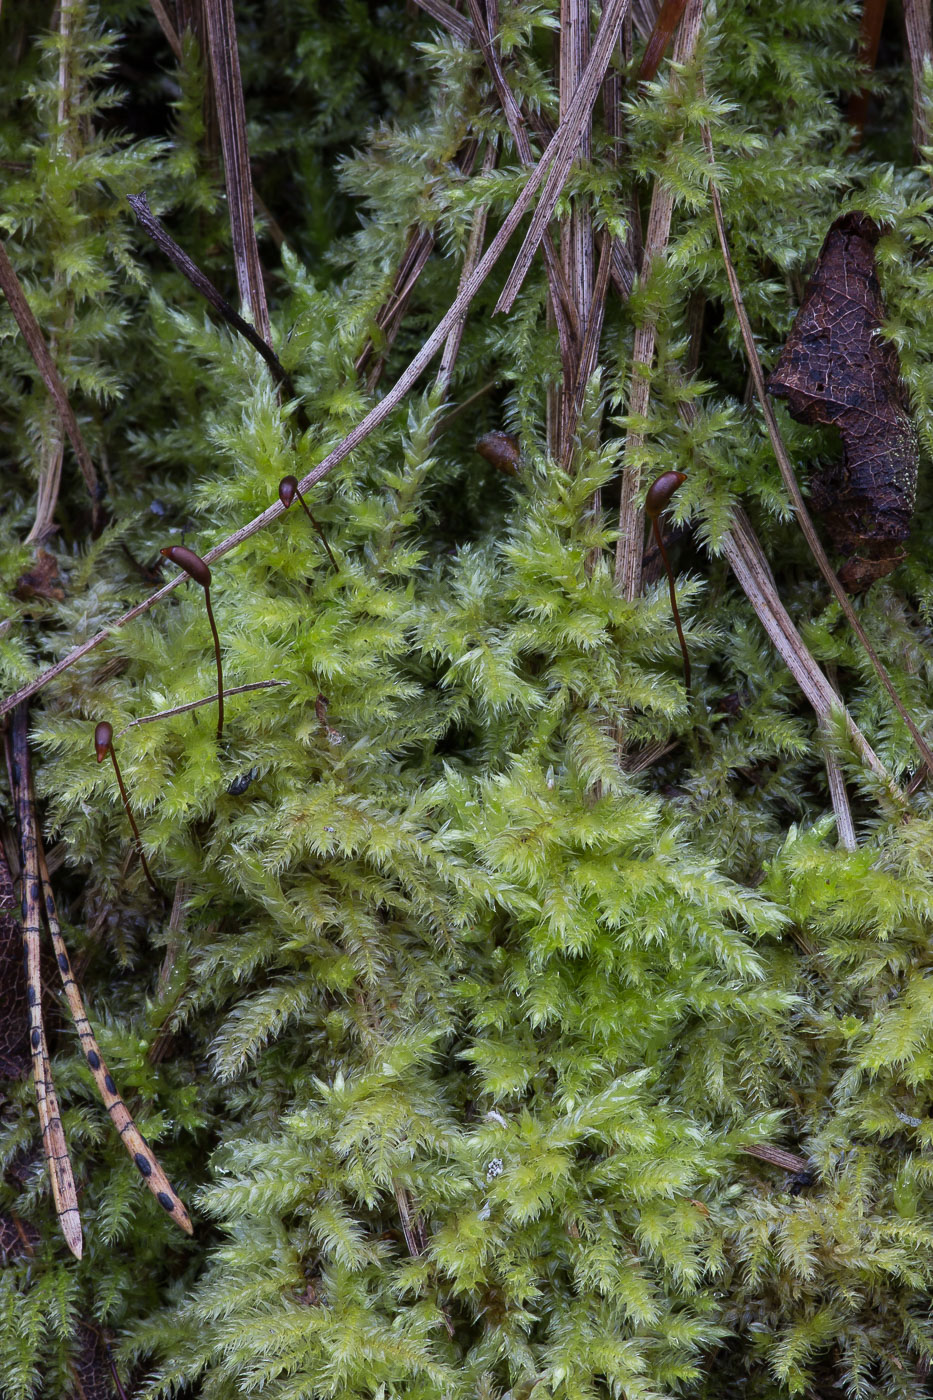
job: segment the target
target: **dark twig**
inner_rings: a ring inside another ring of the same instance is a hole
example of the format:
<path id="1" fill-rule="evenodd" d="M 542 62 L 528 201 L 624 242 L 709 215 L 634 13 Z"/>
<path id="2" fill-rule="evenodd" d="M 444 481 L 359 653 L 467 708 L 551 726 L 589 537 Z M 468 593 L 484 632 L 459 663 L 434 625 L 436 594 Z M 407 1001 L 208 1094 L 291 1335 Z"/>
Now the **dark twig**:
<path id="1" fill-rule="evenodd" d="M 120 737 L 134 727 L 151 723 L 216 702 L 216 695 L 210 695 L 188 703 L 140 717 L 130 722 L 115 736 Z M 267 688 L 286 686 L 291 683 L 283 680 L 266 680 L 229 688 L 224 691 L 224 696 L 228 697 Z"/>
<path id="2" fill-rule="evenodd" d="M 475 34 L 494 85 L 520 160 L 527 166 L 532 166 L 535 160 L 528 135 L 524 117 L 505 76 L 481 0 L 468 0 Z M 580 323 L 578 313 L 569 289 L 564 269 L 548 237 L 543 240 L 542 246 L 563 360 L 572 351 L 572 347 L 580 341 Z"/>
<path id="3" fill-rule="evenodd" d="M 452 34 L 466 45 L 471 43 L 473 39 L 473 33 L 470 21 L 462 15 L 444 0 L 415 0 L 419 7 L 445 27 Z"/>
<path id="4" fill-rule="evenodd" d="M 915 150 L 919 154 L 931 144 L 930 111 L 924 97 L 924 74 L 926 66 L 933 61 L 933 26 L 931 22 L 931 9 L 928 0 L 904 0 L 904 20 L 913 80 L 913 137 Z"/>
<path id="5" fill-rule="evenodd" d="M 140 1173 L 147 1187 L 172 1220 L 187 1234 L 194 1233 L 187 1210 L 176 1193 L 117 1090 L 92 1030 L 64 941 L 41 841 L 37 833 L 37 854 L 47 920 L 65 994 L 84 1055 L 105 1108 L 117 1130 L 120 1140 Z"/>
<path id="6" fill-rule="evenodd" d="M 141 226 L 157 246 L 198 292 L 263 358 L 276 381 L 290 398 L 298 398 L 290 377 L 273 350 L 257 331 L 236 312 L 213 284 L 169 234 L 160 221 L 152 212 L 146 195 L 128 195 L 128 200 Z"/>

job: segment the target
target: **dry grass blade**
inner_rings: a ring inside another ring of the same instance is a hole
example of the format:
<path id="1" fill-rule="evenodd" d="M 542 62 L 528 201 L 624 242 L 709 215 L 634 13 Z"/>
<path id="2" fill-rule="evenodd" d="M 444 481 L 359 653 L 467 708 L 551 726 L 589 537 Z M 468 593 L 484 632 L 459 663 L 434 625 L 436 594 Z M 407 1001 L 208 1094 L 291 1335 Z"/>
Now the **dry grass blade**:
<path id="1" fill-rule="evenodd" d="M 89 494 L 97 513 L 100 490 L 96 471 L 72 409 L 63 383 L 47 346 L 40 327 L 28 303 L 2 241 L 0 241 L 0 287 L 7 299 L 16 322 L 58 411 L 61 420 L 70 440 Z"/>
<path id="2" fill-rule="evenodd" d="M 473 217 L 458 288 L 458 294 L 475 269 L 482 255 L 488 217 L 488 210 L 485 205 L 476 210 Z M 445 397 L 449 391 L 466 323 L 464 314 L 450 331 L 442 354 L 436 382 Z M 496 165 L 498 153 L 497 139 L 493 136 L 488 140 L 480 173 L 484 176 L 490 174 Z M 442 430 L 439 424 L 438 433 Z M 448 423 L 452 415 L 448 415 Z"/>
<path id="3" fill-rule="evenodd" d="M 644 513 L 640 503 L 642 482 L 641 457 L 644 435 L 636 428 L 629 428 L 626 434 L 619 515 L 619 532 L 616 550 L 615 583 L 629 602 L 638 596 L 641 586 L 644 539 Z M 662 257 L 669 241 L 674 201 L 672 191 L 657 179 L 653 189 L 640 275 L 643 282 L 648 279 L 655 263 Z M 629 415 L 637 420 L 647 415 L 651 387 L 649 373 L 655 354 L 656 324 L 650 318 L 636 327 L 634 343 Z M 690 0 L 678 33 L 673 58 L 677 64 L 688 62 L 695 52 L 703 17 L 703 0 Z"/>
<path id="4" fill-rule="evenodd" d="M 229 304 L 210 280 L 168 233 L 160 221 L 152 212 L 146 196 L 142 195 L 127 197 L 140 225 L 158 247 L 204 299 L 262 356 L 277 382 L 291 399 L 297 396 L 289 376 L 269 344 Z"/>
<path id="5" fill-rule="evenodd" d="M 834 711 L 843 708 L 838 696 L 800 636 L 782 602 L 762 548 L 750 522 L 742 509 L 734 511 L 732 528 L 723 540 L 723 553 L 776 650 L 788 668 L 822 724 L 828 723 Z M 886 786 L 892 798 L 902 804 L 903 796 L 852 718 L 845 712 L 846 726 L 855 746 L 868 767 Z"/>
<path id="6" fill-rule="evenodd" d="M 434 235 L 429 229 L 414 228 L 411 232 L 397 272 L 391 293 L 376 315 L 376 325 L 382 334 L 383 343 L 373 368 L 367 377 L 367 389 L 371 392 L 375 389 L 384 367 L 386 352 L 393 342 L 400 328 L 408 302 L 434 247 Z M 354 365 L 357 374 L 364 373 L 375 355 L 375 343 L 369 338 Z"/>
<path id="7" fill-rule="evenodd" d="M 825 735 L 823 744 L 824 760 L 831 800 L 836 819 L 839 842 L 843 849 L 853 852 L 859 848 L 841 765 L 828 736 Z"/>
<path id="8" fill-rule="evenodd" d="M 449 4 L 442 0 L 415 0 L 419 7 L 440 23 L 452 34 L 467 46 L 473 39 L 473 32 L 469 21 Z"/>
<path id="9" fill-rule="evenodd" d="M 931 144 L 931 128 L 929 107 L 924 98 L 926 70 L 933 60 L 933 30 L 929 0 L 904 0 L 904 17 L 913 81 L 913 138 L 915 150 L 919 152 Z"/>
<path id="10" fill-rule="evenodd" d="M 767 1144 L 756 1144 L 743 1147 L 743 1152 L 765 1162 L 795 1174 L 810 1171 L 810 1163 L 805 1159 L 797 1155 Z"/>
<path id="11" fill-rule="evenodd" d="M 19 829 L 22 890 L 22 922 L 27 981 L 29 1040 L 39 1121 L 54 1203 L 61 1230 L 70 1250 L 79 1260 L 83 1255 L 83 1238 L 73 1172 L 63 1128 L 48 1055 L 42 1011 L 40 880 L 36 828 L 30 801 L 28 743 L 28 708 L 22 704 L 15 713 L 12 730 L 12 758 L 13 794 Z"/>
<path id="12" fill-rule="evenodd" d="M 505 76 L 488 23 L 488 19 L 479 0 L 468 0 L 475 35 L 494 85 L 520 160 L 526 165 L 532 166 L 535 160 L 528 134 L 525 119 Z M 546 237 L 542 245 L 553 309 L 557 326 L 562 358 L 572 352 L 572 347 L 579 341 L 580 323 L 577 309 L 570 292 L 565 274 L 550 239 Z"/>
<path id="13" fill-rule="evenodd" d="M 576 402 L 588 322 L 593 312 L 594 250 L 591 200 L 585 196 L 572 199 L 568 215 L 560 223 L 561 259 L 579 329 L 574 343 L 566 347 L 562 356 L 562 381 L 556 418 L 556 454 L 566 470 L 571 468 L 574 436 L 578 417 Z M 561 0 L 560 15 L 559 88 L 560 119 L 565 117 L 582 80 L 590 52 L 589 0 Z M 574 157 L 583 164 L 590 162 L 592 153 L 591 112 L 584 123 Z M 550 243 L 546 235 L 542 247 Z"/>
<path id="14" fill-rule="evenodd" d="M 217 105 L 237 281 L 242 303 L 248 307 L 259 333 L 266 342 L 271 340 L 269 317 L 254 225 L 254 211 L 243 93 L 238 53 L 234 12 L 232 0 L 204 0 L 208 47 Z"/>
<path id="15" fill-rule="evenodd" d="M 805 504 L 766 391 L 763 372 L 729 248 L 718 188 L 714 178 L 710 180 L 710 188 L 715 220 L 729 286 L 749 364 L 750 372 L 782 479 L 795 510 L 798 523 L 816 562 L 896 709 L 903 719 L 928 769 L 933 773 L 933 753 L 900 698 L 886 669 L 877 655 L 845 591 L 829 561 Z M 708 125 L 702 132 L 711 167 L 714 166 L 714 153 Z"/>
<path id="16" fill-rule="evenodd" d="M 590 118 L 591 112 L 604 77 L 630 0 L 607 0 L 589 59 L 571 103 L 543 157 L 548 162 L 549 170 L 536 210 L 517 257 L 495 309 L 504 313 L 510 309 L 527 273 L 536 250 L 553 215 L 555 206 L 577 155 L 580 137 Z"/>
<path id="17" fill-rule="evenodd" d="M 350 433 L 345 436 L 299 483 L 300 490 L 306 492 L 356 449 L 367 437 L 389 417 L 437 354 L 461 319 L 501 255 L 519 224 L 531 206 L 548 170 L 549 156 L 547 150 L 530 174 L 522 192 L 474 269 L 463 281 L 454 302 L 394 385 Z M 185 581 L 188 576 L 181 572 L 151 595 L 76 648 L 0 703 L 0 716 L 39 691 L 123 627 L 149 610 Z M 210 564 L 277 520 L 286 508 L 277 500 L 264 511 L 211 549 L 202 557 Z M 581 121 L 586 117 L 582 107 L 577 115 Z M 629 0 L 617 0 L 617 7 L 626 5 Z"/>

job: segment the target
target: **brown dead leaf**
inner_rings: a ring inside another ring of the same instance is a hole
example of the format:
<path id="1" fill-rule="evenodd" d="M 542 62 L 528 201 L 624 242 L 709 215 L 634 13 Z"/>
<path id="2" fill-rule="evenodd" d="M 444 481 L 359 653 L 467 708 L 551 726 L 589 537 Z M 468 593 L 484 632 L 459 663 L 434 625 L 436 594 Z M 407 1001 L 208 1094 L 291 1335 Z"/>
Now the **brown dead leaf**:
<path id="1" fill-rule="evenodd" d="M 19 577 L 13 592 L 17 598 L 24 601 L 33 598 L 40 598 L 60 602 L 64 600 L 65 594 L 58 568 L 58 562 L 52 554 L 40 548 L 36 552 L 34 564 L 30 570 Z"/>
<path id="2" fill-rule="evenodd" d="M 857 212 L 840 217 L 830 228 L 793 327 L 767 389 L 773 396 L 786 398 L 791 415 L 799 421 L 837 426 L 842 439 L 843 459 L 823 472 L 811 485 L 813 510 L 822 517 L 834 547 L 848 557 L 838 576 L 849 592 L 860 592 L 891 571 L 902 561 L 916 494 L 918 458 L 916 435 L 906 407 L 895 346 L 881 337 L 884 309 L 873 254 L 882 230 L 867 215 Z"/>

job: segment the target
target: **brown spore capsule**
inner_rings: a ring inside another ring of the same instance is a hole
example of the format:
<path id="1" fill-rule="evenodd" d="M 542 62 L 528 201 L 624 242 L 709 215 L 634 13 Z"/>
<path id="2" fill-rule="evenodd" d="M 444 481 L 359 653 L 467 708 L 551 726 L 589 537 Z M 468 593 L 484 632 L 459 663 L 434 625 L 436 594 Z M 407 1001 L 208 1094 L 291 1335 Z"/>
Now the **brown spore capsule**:
<path id="1" fill-rule="evenodd" d="M 656 520 L 669 504 L 674 493 L 686 479 L 686 475 L 678 471 L 669 471 L 660 475 L 650 486 L 647 493 L 645 503 L 645 513 L 652 521 Z"/>
<path id="2" fill-rule="evenodd" d="M 519 471 L 521 452 L 519 441 L 514 435 L 500 431 L 493 431 L 480 438 L 475 445 L 475 450 L 499 471 L 511 475 L 517 475 Z"/>
<path id="3" fill-rule="evenodd" d="M 286 476 L 281 479 L 278 489 L 279 498 L 285 508 L 290 508 L 296 498 L 298 491 L 298 481 L 296 477 L 292 476 Z"/>
<path id="4" fill-rule="evenodd" d="M 113 737 L 112 725 L 106 721 L 102 721 L 96 726 L 94 741 L 97 763 L 103 762 L 111 748 Z"/>
<path id="5" fill-rule="evenodd" d="M 212 579 L 211 570 L 205 561 L 192 550 L 182 544 L 161 548 L 160 553 L 188 574 L 196 582 L 206 589 L 210 587 Z"/>

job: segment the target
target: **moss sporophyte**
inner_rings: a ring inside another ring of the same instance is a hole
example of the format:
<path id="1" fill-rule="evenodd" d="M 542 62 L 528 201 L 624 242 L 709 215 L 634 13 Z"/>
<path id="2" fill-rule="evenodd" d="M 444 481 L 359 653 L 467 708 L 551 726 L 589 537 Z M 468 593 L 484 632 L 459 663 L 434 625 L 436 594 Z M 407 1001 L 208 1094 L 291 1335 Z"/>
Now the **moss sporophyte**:
<path id="1" fill-rule="evenodd" d="M 223 677 L 220 644 L 211 603 L 210 593 L 212 576 L 210 568 L 202 558 L 183 544 L 161 548 L 161 554 L 187 573 L 204 591 L 206 610 L 214 642 L 217 676 L 217 693 L 218 715 L 217 736 L 218 744 L 222 740 L 224 711 L 223 698 Z"/>

